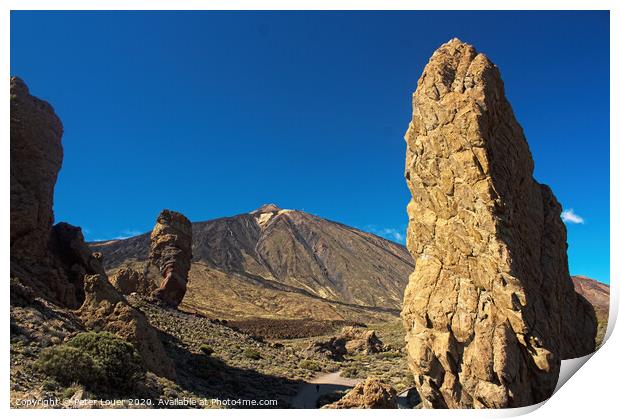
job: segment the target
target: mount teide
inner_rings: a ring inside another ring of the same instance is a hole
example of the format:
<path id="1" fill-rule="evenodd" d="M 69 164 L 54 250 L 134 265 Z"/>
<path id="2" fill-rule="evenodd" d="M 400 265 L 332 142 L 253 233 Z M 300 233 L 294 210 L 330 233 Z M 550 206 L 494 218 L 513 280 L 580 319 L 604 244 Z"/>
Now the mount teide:
<path id="1" fill-rule="evenodd" d="M 271 203 L 252 212 L 193 224 L 193 258 L 187 293 L 181 305 L 184 309 L 223 319 L 255 318 L 338 320 L 369 322 L 398 316 L 408 276 L 414 268 L 414 263 L 406 249 L 402 246 L 374 235 L 300 211 L 281 209 Z M 123 267 L 141 268 L 148 258 L 149 232 L 129 239 L 91 243 L 92 250 L 102 252 L 106 269 L 110 275 Z"/>

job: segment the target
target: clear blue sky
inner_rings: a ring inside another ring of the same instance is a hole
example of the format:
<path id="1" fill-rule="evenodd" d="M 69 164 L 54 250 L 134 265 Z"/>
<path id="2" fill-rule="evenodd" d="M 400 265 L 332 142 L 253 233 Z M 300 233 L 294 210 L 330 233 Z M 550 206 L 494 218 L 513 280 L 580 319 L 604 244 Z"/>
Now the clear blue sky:
<path id="1" fill-rule="evenodd" d="M 65 157 L 54 196 L 56 219 L 82 226 L 88 240 L 120 237 L 150 230 L 159 211 L 164 207 L 181 211 L 195 221 L 246 212 L 268 202 L 306 211 L 399 240 L 407 224 L 405 207 L 410 197 L 403 178 L 405 145 L 403 136 L 411 115 L 411 95 L 426 62 L 437 47 L 454 36 L 474 45 L 500 66 L 508 96 L 527 136 L 536 163 L 535 178 L 551 186 L 563 206 L 584 220 L 582 224 L 568 223 L 570 272 L 609 281 L 609 16 L 607 12 L 13 12 L 11 16 L 11 74 L 22 76 L 34 94 L 51 102 L 63 121 Z"/>

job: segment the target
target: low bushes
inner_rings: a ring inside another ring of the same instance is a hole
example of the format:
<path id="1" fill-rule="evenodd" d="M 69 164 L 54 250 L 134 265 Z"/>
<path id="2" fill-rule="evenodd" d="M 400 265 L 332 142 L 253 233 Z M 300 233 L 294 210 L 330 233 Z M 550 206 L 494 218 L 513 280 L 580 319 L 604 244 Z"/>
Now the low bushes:
<path id="1" fill-rule="evenodd" d="M 130 343 L 108 332 L 85 332 L 77 335 L 64 344 L 54 346 L 43 350 L 36 364 L 42 372 L 54 378 L 63 385 L 78 383 L 83 385 L 91 391 L 100 391 L 114 393 L 123 393 L 129 391 L 137 380 L 143 376 L 144 372 L 139 355 Z"/>
<path id="2" fill-rule="evenodd" d="M 244 350 L 244 356 L 251 359 L 256 360 L 260 359 L 261 357 L 260 353 L 253 349 L 249 348 Z"/>
<path id="3" fill-rule="evenodd" d="M 299 363 L 299 367 L 307 370 L 314 371 L 321 371 L 321 365 L 318 363 L 314 361 L 310 360 L 303 360 Z"/>

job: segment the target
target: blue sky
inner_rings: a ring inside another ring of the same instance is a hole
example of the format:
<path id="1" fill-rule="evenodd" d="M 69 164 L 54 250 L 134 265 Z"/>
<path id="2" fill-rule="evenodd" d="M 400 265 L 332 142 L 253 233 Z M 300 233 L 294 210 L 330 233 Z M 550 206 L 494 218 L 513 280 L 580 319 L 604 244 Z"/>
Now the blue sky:
<path id="1" fill-rule="evenodd" d="M 63 121 L 65 157 L 56 188 L 55 217 L 83 227 L 88 240 L 128 236 L 150 230 L 160 209 L 173 208 L 198 221 L 245 212 L 272 201 L 284 208 L 300 209 L 402 241 L 407 223 L 405 208 L 410 196 L 403 179 L 405 142 L 402 138 L 411 116 L 411 95 L 424 66 L 437 46 L 457 36 L 488 55 L 501 69 L 508 97 L 527 136 L 536 163 L 535 177 L 551 186 L 567 213 L 570 271 L 609 282 L 609 16 L 607 12 L 55 12 L 11 12 L 11 73 L 22 77 L 35 95 L 50 101 Z"/>

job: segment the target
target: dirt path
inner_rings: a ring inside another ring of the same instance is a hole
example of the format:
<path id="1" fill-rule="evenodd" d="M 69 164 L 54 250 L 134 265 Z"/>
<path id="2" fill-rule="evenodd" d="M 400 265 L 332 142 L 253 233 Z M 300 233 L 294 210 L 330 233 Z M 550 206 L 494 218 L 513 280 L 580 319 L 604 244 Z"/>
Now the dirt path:
<path id="1" fill-rule="evenodd" d="M 337 391 L 342 391 L 354 387 L 355 385 L 364 380 L 347 378 L 340 376 L 341 371 L 330 373 L 319 376 L 306 383 L 302 384 L 296 396 L 292 401 L 292 408 L 303 408 L 312 409 L 316 408 L 316 401 L 321 395 Z"/>

